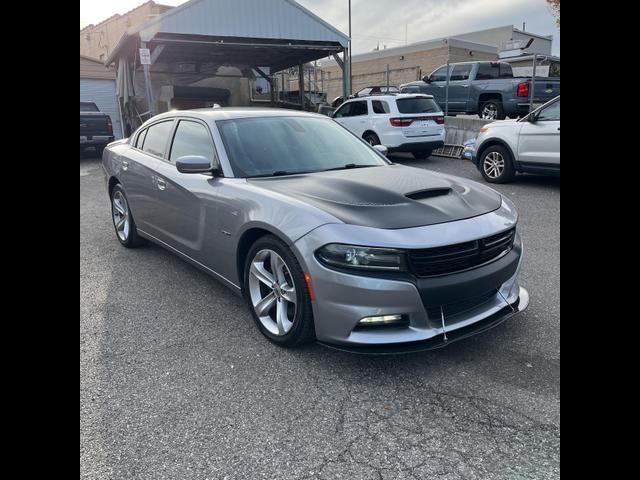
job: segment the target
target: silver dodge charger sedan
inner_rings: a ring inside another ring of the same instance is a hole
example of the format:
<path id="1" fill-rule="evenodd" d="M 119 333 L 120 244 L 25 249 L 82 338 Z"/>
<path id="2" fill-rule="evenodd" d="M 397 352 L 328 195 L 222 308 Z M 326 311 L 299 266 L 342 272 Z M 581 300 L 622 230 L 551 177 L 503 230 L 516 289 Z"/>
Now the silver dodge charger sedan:
<path id="1" fill-rule="evenodd" d="M 487 186 L 461 178 L 395 164 L 387 160 L 382 147 L 372 147 L 329 118 L 321 115 L 280 109 L 218 108 L 164 113 L 144 123 L 130 138 L 112 143 L 104 150 L 103 164 L 117 239 L 126 247 L 136 247 L 150 241 L 166 248 L 214 277 L 245 298 L 258 328 L 272 342 L 290 348 L 313 340 L 338 349 L 368 353 L 396 353 L 440 347 L 490 328 L 528 307 L 529 295 L 518 283 L 523 247 L 516 228 L 517 214 L 512 203 Z"/>

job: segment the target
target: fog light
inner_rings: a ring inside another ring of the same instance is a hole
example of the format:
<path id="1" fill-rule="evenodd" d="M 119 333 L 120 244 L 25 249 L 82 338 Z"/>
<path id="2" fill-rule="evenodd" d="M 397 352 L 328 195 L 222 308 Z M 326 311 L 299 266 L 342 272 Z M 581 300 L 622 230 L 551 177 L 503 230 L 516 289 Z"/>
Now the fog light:
<path id="1" fill-rule="evenodd" d="M 403 315 L 385 315 L 383 316 L 374 316 L 362 318 L 359 322 L 360 325 L 381 325 L 399 323 L 403 322 Z"/>

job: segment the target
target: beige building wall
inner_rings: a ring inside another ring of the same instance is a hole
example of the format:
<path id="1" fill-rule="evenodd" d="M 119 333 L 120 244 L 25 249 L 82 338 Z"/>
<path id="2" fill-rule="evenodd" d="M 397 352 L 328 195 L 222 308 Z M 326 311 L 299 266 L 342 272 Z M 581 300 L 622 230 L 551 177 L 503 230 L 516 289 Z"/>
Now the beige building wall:
<path id="1" fill-rule="evenodd" d="M 96 25 L 90 25 L 80 30 L 80 54 L 105 61 L 127 29 L 136 26 L 145 22 L 153 16 L 161 14 L 174 7 L 158 4 L 153 1 L 149 1 L 123 14 L 117 14 L 103 21 Z"/>
<path id="2" fill-rule="evenodd" d="M 115 71 L 111 66 L 108 70 L 103 64 L 103 63 L 96 59 L 93 59 L 80 55 L 80 78 L 97 79 L 102 79 L 115 80 Z"/>
<path id="3" fill-rule="evenodd" d="M 360 60 L 353 58 L 353 93 L 370 85 L 386 85 L 386 67 L 388 63 L 390 71 L 390 85 L 398 86 L 401 84 L 417 80 L 430 73 L 447 62 L 448 49 L 447 45 L 415 52 Z M 322 67 L 325 72 L 325 90 L 327 94 L 327 99 L 330 103 L 336 97 L 342 95 L 342 70 L 334 63 L 333 65 Z M 459 47 L 450 47 L 450 63 L 469 61 L 490 60 L 497 60 L 497 54 Z"/>

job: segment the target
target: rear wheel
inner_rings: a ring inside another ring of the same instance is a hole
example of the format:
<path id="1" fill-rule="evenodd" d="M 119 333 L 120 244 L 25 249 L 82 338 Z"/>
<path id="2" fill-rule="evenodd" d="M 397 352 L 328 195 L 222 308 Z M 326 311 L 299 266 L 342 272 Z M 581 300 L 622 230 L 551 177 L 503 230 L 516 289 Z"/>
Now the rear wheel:
<path id="1" fill-rule="evenodd" d="M 491 99 L 483 104 L 480 110 L 479 118 L 486 120 L 504 120 L 506 117 L 503 107 L 502 102 L 496 99 Z"/>
<path id="2" fill-rule="evenodd" d="M 284 242 L 270 234 L 257 240 L 248 252 L 244 273 L 244 287 L 245 295 L 255 322 L 262 334 L 275 344 L 285 347 L 296 347 L 314 339 L 315 334 L 310 296 L 303 271 L 294 255 Z"/>
<path id="3" fill-rule="evenodd" d="M 416 160 L 424 160 L 428 159 L 431 155 L 432 154 L 432 150 L 419 150 L 421 151 L 416 151 L 412 152 L 412 154 Z"/>
<path id="4" fill-rule="evenodd" d="M 479 165 L 481 173 L 486 181 L 493 183 L 507 183 L 513 180 L 515 173 L 512 156 L 507 149 L 500 145 L 494 145 L 487 148 L 483 153 Z"/>
<path id="5" fill-rule="evenodd" d="M 96 145 L 95 148 L 96 153 L 99 158 L 102 158 L 102 155 L 106 145 Z"/>
<path id="6" fill-rule="evenodd" d="M 145 240 L 138 236 L 137 228 L 130 209 L 127 198 L 124 191 L 120 185 L 116 185 L 113 189 L 111 196 L 112 212 L 112 218 L 117 238 L 122 245 L 128 248 L 134 248 L 146 244 Z"/>
<path id="7" fill-rule="evenodd" d="M 363 139 L 372 146 L 379 145 L 381 144 L 379 137 L 374 133 L 372 132 L 368 132 L 363 135 Z"/>

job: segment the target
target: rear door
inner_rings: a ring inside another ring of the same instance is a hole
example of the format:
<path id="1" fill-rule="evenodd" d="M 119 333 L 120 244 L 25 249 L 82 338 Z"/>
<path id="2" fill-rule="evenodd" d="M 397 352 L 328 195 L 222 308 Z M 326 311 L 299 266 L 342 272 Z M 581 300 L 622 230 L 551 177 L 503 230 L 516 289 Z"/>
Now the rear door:
<path id="1" fill-rule="evenodd" d="M 212 163 L 217 162 L 214 151 L 213 143 L 209 127 L 202 121 L 190 118 L 179 118 L 171 139 L 166 159 L 158 169 L 155 181 L 155 192 L 157 207 L 156 227 L 161 240 L 198 261 L 203 262 L 203 248 L 207 219 L 213 225 L 215 221 L 215 208 L 205 209 L 206 192 L 211 191 L 211 184 L 217 180 L 209 174 L 186 174 L 179 172 L 176 167 L 176 159 L 189 155 L 206 156 Z"/>
<path id="2" fill-rule="evenodd" d="M 122 180 L 132 211 L 136 224 L 144 231 L 158 237 L 162 213 L 159 209 L 158 202 L 157 184 L 158 172 L 166 161 L 165 157 L 169 139 L 174 123 L 174 118 L 154 123 L 137 133 L 132 142 L 132 147 L 126 159 L 122 159 L 122 165 L 123 173 Z"/>
<path id="3" fill-rule="evenodd" d="M 449 101 L 449 111 L 454 112 L 466 112 L 469 99 L 470 85 L 470 77 L 473 66 L 473 64 L 460 64 L 453 67 L 449 83 L 449 91 L 448 95 Z M 446 96 L 446 81 L 445 83 L 445 98 Z"/>
<path id="4" fill-rule="evenodd" d="M 527 163 L 550 167 L 559 167 L 560 163 L 560 99 L 552 104 L 548 105 L 537 114 L 538 118 L 536 122 L 532 123 L 525 120 L 519 136 L 518 151 L 518 155 L 520 163 Z"/>

